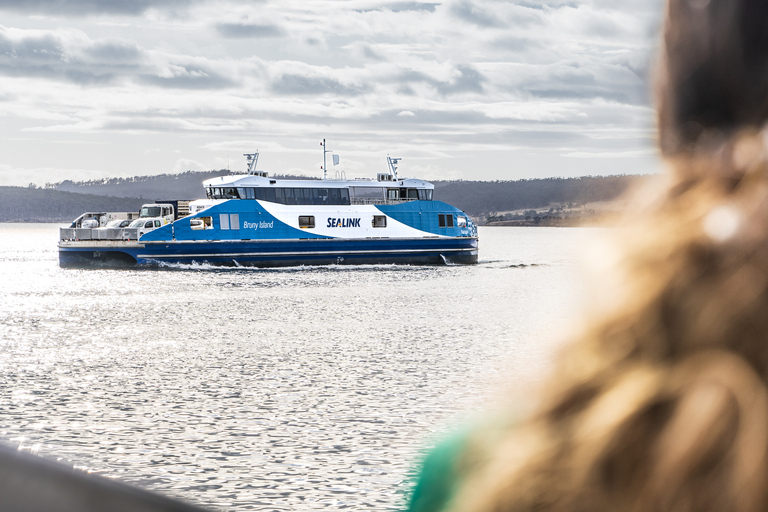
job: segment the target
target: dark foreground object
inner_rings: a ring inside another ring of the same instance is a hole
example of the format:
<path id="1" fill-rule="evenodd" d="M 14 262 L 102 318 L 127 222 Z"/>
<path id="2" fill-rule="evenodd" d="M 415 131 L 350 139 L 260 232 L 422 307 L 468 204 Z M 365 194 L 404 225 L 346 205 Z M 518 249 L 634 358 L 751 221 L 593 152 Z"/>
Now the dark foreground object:
<path id="1" fill-rule="evenodd" d="M 4 512 L 182 512 L 203 512 L 203 509 L 109 479 L 88 474 L 65 465 L 36 456 L 23 453 L 11 447 L 0 445 L 0 509 Z"/>

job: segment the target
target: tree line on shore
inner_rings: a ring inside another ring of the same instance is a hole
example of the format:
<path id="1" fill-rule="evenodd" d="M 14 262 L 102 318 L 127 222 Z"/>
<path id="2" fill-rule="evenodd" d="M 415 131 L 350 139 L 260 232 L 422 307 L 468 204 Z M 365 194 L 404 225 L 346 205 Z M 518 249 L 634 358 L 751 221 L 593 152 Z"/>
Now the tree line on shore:
<path id="1" fill-rule="evenodd" d="M 19 187 L 0 187 L 0 222 L 67 222 L 72 220 L 87 211 L 122 212 L 137 212 L 145 201 L 139 198 L 122 198 L 67 192 L 41 188 Z"/>
<path id="2" fill-rule="evenodd" d="M 648 176 L 619 175 L 615 176 L 593 176 L 574 178 L 551 178 L 508 181 L 435 181 L 434 199 L 443 201 L 464 210 L 479 224 L 507 221 L 521 221 L 546 224 L 556 218 L 573 217 L 579 205 L 592 202 L 615 200 L 633 184 Z M 142 204 L 158 199 L 192 199 L 204 197 L 201 181 L 229 172 L 220 170 L 127 178 L 115 178 L 97 181 L 48 183 L 42 188 L 31 184 L 27 187 L 0 187 L 0 222 L 64 222 L 73 219 L 86 211 L 137 211 Z"/>

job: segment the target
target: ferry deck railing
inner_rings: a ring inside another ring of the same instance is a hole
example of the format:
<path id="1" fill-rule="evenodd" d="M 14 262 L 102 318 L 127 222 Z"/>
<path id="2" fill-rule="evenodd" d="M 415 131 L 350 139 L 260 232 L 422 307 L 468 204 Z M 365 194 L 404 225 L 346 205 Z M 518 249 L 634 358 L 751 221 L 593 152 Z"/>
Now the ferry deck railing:
<path id="1" fill-rule="evenodd" d="M 92 229 L 86 228 L 60 228 L 60 241 L 78 241 L 101 240 L 123 241 L 130 240 L 138 240 L 139 234 L 139 228 L 96 228 Z"/>
<path id="2" fill-rule="evenodd" d="M 418 200 L 414 198 L 393 199 L 373 198 L 364 198 L 354 197 L 350 199 L 350 205 L 392 205 L 404 203 Z"/>

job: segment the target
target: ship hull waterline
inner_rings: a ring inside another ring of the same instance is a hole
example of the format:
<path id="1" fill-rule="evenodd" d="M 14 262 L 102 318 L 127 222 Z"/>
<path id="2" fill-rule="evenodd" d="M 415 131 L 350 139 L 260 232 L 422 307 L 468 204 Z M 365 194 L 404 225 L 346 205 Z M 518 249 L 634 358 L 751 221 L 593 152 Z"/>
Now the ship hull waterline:
<path id="1" fill-rule="evenodd" d="M 59 265 L 65 268 L 120 268 L 157 267 L 176 264 L 189 265 L 197 264 L 219 266 L 284 267 L 322 265 L 359 265 L 382 264 L 422 265 L 475 264 L 478 260 L 478 240 L 473 236 L 452 238 L 378 239 L 312 239 L 259 241 L 253 240 L 204 242 L 172 241 L 113 246 L 104 243 L 96 244 L 85 242 L 62 242 L 59 247 Z"/>

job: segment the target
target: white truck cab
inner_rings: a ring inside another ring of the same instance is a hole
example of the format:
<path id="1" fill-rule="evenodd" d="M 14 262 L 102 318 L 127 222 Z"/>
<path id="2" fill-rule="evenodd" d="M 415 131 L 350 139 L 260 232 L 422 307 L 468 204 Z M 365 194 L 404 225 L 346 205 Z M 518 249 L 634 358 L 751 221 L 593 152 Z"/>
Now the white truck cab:
<path id="1" fill-rule="evenodd" d="M 163 225 L 165 224 L 172 223 L 175 219 L 174 207 L 170 204 L 158 204 L 154 203 L 152 204 L 146 204 L 141 207 L 139 218 L 159 218 L 163 219 Z"/>

